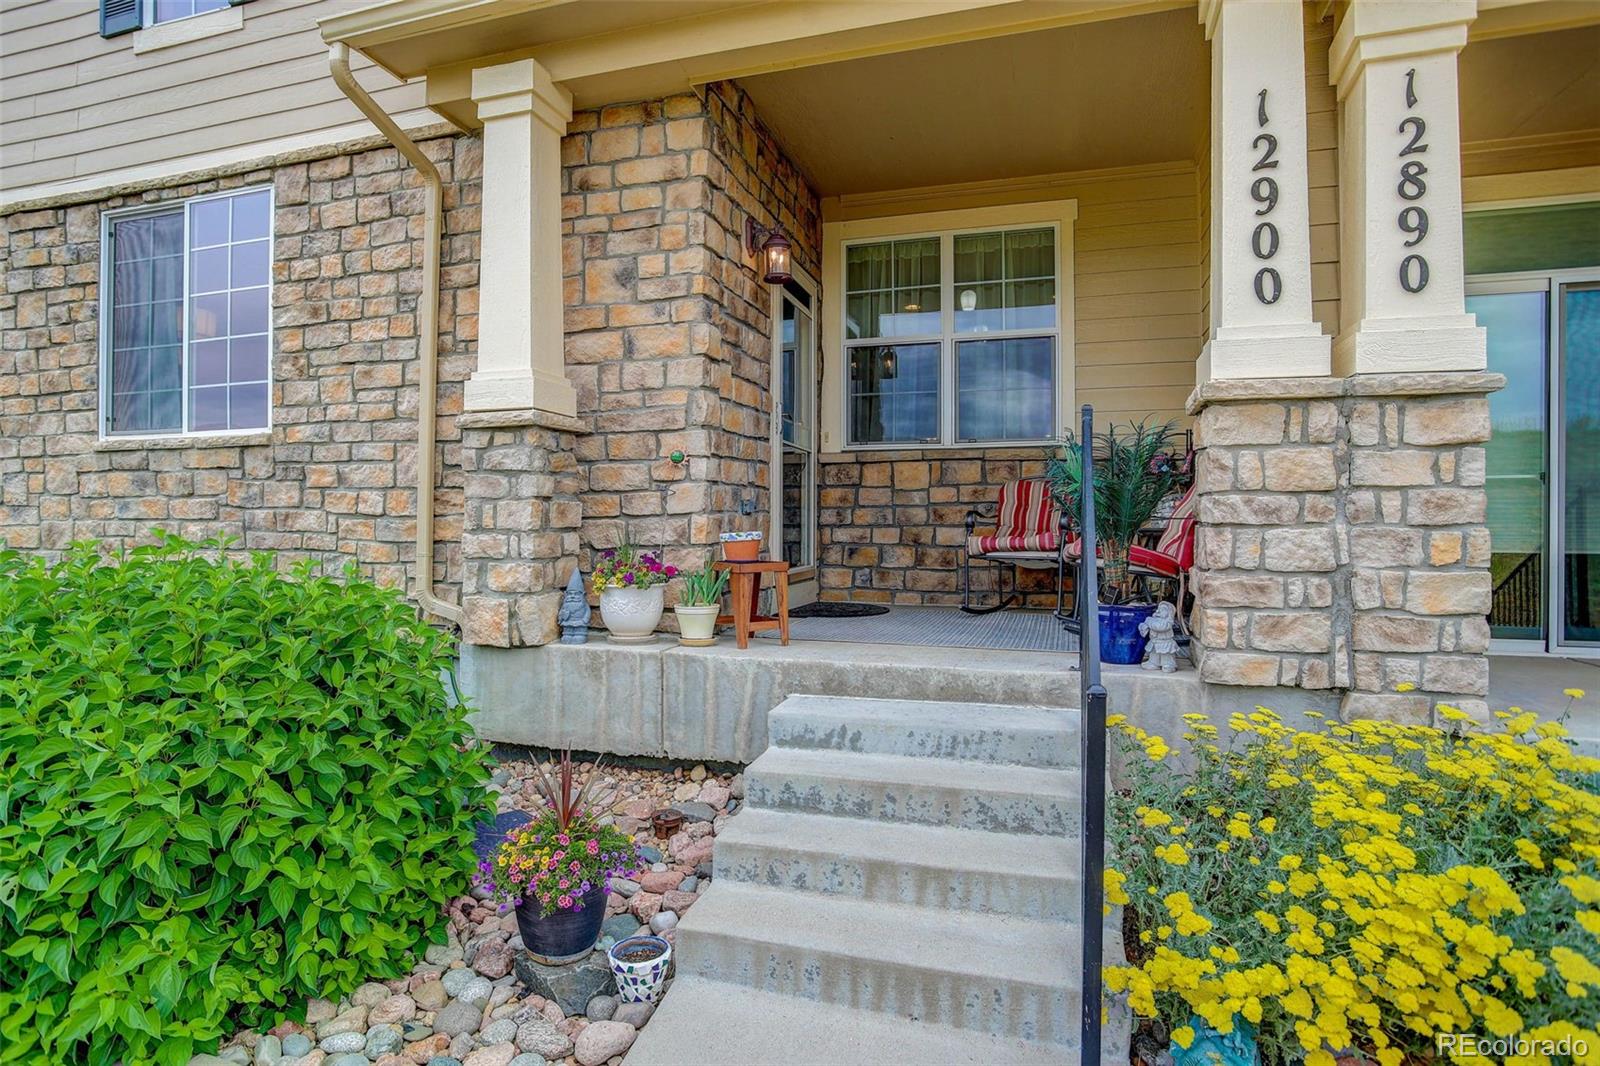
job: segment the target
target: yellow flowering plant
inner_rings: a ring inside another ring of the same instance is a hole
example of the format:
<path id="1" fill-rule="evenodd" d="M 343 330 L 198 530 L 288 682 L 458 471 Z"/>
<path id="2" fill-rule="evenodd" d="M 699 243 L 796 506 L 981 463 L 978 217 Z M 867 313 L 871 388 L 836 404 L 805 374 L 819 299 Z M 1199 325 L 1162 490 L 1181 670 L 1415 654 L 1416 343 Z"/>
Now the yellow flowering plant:
<path id="1" fill-rule="evenodd" d="M 1106 970 L 1107 989 L 1126 993 L 1137 1014 L 1161 1018 L 1180 1047 L 1195 1040 L 1194 1016 L 1226 1035 L 1242 1020 L 1254 1030 L 1264 1062 L 1334 1066 L 1337 1054 L 1356 1049 L 1382 1066 L 1429 1061 L 1484 1062 L 1435 1039 L 1445 1033 L 1511 1041 L 1505 1063 L 1600 1062 L 1600 760 L 1577 754 L 1560 726 L 1517 711 L 1502 713 L 1494 728 L 1478 728 L 1460 711 L 1441 709 L 1447 728 L 1374 721 L 1287 726 L 1275 713 L 1260 709 L 1230 718 L 1227 739 L 1201 715 L 1186 715 L 1189 766 L 1177 768 L 1166 743 L 1114 716 L 1111 722 L 1130 756 L 1130 788 L 1109 798 L 1107 901 L 1130 908 L 1139 934 L 1129 942 L 1130 965 Z"/>

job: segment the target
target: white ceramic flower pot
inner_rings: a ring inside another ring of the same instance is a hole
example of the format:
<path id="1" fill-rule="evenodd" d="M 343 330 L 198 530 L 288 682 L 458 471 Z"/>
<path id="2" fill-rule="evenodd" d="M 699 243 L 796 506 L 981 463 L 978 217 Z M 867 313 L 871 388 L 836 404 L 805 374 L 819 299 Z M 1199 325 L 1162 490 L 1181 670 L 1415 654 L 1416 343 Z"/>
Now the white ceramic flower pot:
<path id="1" fill-rule="evenodd" d="M 681 643 L 702 646 L 714 643 L 715 622 L 720 610 L 720 605 L 686 605 L 680 604 L 673 607 L 678 623 Z"/>
<path id="2" fill-rule="evenodd" d="M 655 1002 L 671 963 L 672 947 L 664 938 L 651 935 L 640 935 L 624 939 L 608 949 L 607 956 L 616 979 L 619 998 L 624 1002 Z M 632 963 L 623 958 L 632 948 L 652 947 L 662 951 L 656 958 Z"/>
<path id="3" fill-rule="evenodd" d="M 613 643 L 626 644 L 650 642 L 664 610 L 664 587 L 657 586 L 649 589 L 607 588 L 600 595 L 600 608 L 602 619 L 608 631 L 608 640 Z"/>

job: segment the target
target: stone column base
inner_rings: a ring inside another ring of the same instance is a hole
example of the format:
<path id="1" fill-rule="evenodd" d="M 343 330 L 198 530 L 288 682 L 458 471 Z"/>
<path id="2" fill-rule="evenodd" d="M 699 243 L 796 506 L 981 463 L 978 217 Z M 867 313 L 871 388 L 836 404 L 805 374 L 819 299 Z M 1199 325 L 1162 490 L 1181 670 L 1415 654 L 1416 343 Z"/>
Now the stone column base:
<path id="1" fill-rule="evenodd" d="M 463 537 L 463 639 L 470 644 L 504 647 L 535 646 L 553 642 L 559 634 L 557 616 L 566 581 L 578 565 L 581 481 L 575 455 L 575 437 L 584 427 L 581 421 L 536 410 L 464 414 L 460 418 L 465 503 Z"/>
<path id="2" fill-rule="evenodd" d="M 1203 682 L 1233 686 L 1288 686 L 1339 694 L 1342 716 L 1426 721 L 1445 703 L 1486 719 L 1489 588 L 1484 442 L 1489 438 L 1488 394 L 1504 385 L 1502 375 L 1465 372 L 1367 375 L 1348 378 L 1281 378 L 1209 382 L 1192 393 L 1188 410 L 1197 416 L 1197 489 L 1199 501 L 1193 627 L 1196 662 Z"/>

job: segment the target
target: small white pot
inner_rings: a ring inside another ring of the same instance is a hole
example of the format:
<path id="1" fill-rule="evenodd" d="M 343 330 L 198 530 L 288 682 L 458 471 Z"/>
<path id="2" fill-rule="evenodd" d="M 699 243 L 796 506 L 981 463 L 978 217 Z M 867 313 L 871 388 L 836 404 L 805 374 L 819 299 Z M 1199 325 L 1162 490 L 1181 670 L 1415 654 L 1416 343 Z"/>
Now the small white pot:
<path id="1" fill-rule="evenodd" d="M 715 622 L 720 612 L 720 605 L 688 605 L 680 604 L 673 607 L 677 619 L 682 643 L 694 645 L 708 645 L 715 642 Z"/>
<path id="2" fill-rule="evenodd" d="M 608 949 L 607 954 L 616 981 L 619 997 L 623 1002 L 655 1002 L 668 971 L 672 956 L 672 945 L 663 938 L 651 935 L 638 935 L 622 940 Z M 665 949 L 658 957 L 644 962 L 630 962 L 618 957 L 618 953 L 641 945 L 649 945 Z"/>
<path id="3" fill-rule="evenodd" d="M 608 640 L 613 643 L 626 644 L 650 642 L 664 610 L 664 588 L 659 585 L 649 589 L 607 588 L 600 595 L 600 608 L 602 619 L 608 631 Z"/>

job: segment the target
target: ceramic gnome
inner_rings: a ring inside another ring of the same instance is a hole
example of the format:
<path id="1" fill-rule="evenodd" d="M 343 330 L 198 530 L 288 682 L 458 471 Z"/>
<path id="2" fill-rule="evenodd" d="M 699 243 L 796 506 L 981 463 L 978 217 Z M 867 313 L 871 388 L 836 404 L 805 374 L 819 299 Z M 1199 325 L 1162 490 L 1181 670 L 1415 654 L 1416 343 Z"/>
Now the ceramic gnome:
<path id="1" fill-rule="evenodd" d="M 564 593 L 557 618 L 561 629 L 560 643 L 571 644 L 583 644 L 587 642 L 589 623 L 591 615 L 584 583 L 580 571 L 575 568 Z"/>
<path id="2" fill-rule="evenodd" d="M 1177 667 L 1176 663 L 1177 643 L 1174 636 L 1176 609 L 1171 602 L 1160 602 L 1152 615 L 1139 625 L 1140 634 L 1149 637 L 1142 668 L 1148 670 L 1160 670 L 1164 672 L 1174 672 Z"/>

